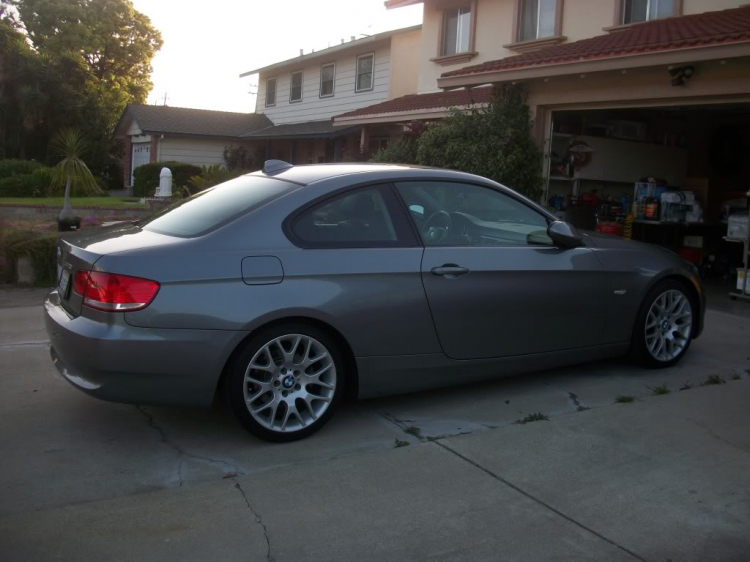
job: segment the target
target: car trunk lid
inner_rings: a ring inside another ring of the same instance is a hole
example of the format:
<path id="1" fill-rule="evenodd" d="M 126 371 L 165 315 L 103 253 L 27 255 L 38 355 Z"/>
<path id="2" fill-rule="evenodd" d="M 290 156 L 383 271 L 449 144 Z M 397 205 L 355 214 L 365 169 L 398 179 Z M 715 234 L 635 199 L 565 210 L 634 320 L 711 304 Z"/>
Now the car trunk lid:
<path id="1" fill-rule="evenodd" d="M 133 223 L 118 223 L 98 229 L 60 236 L 57 251 L 57 279 L 61 305 L 70 315 L 77 316 L 81 314 L 83 303 L 83 296 L 77 293 L 73 287 L 76 273 L 80 271 L 88 272 L 94 270 L 97 262 L 102 256 L 106 255 L 179 242 L 180 238 L 143 230 Z M 127 274 L 123 271 L 113 272 Z"/>

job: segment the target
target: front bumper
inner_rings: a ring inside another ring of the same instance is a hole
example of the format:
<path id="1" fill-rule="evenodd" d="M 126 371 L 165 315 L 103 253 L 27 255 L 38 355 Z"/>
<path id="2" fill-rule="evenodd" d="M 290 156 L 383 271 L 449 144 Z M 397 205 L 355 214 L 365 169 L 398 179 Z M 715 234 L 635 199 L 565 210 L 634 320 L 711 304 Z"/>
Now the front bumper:
<path id="1" fill-rule="evenodd" d="M 247 332 L 213 330 L 137 328 L 126 324 L 122 313 L 102 313 L 91 311 L 92 319 L 83 315 L 73 318 L 60 306 L 58 291 L 52 291 L 45 301 L 45 325 L 51 344 L 50 354 L 53 362 L 63 377 L 79 390 L 101 399 L 117 402 L 137 404 L 165 404 L 206 407 L 211 405 L 216 387 L 225 364 L 235 347 L 247 336 Z"/>

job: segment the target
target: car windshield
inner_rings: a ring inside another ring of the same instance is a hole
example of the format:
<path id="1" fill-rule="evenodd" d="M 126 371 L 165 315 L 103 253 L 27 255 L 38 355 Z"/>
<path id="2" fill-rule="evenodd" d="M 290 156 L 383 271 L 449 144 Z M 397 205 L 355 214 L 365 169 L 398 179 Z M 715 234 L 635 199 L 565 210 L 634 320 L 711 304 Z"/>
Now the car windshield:
<path id="1" fill-rule="evenodd" d="M 163 211 L 138 224 L 145 229 L 164 234 L 183 237 L 192 237 L 202 235 L 231 221 L 251 210 L 260 206 L 298 187 L 297 184 L 260 176 L 243 176 L 203 191 L 169 206 Z"/>

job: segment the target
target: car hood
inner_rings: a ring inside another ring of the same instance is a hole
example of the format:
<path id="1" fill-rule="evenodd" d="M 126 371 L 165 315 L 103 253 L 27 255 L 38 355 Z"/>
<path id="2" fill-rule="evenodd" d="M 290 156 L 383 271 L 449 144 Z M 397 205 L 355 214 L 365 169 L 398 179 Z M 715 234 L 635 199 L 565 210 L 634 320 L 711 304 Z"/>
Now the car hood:
<path id="1" fill-rule="evenodd" d="M 629 240 L 616 236 L 590 231 L 585 231 L 584 236 L 588 245 L 595 248 L 607 250 L 621 250 L 633 252 L 642 252 L 661 259 L 675 267 L 687 268 L 692 271 L 694 267 L 689 262 L 676 253 L 671 250 L 656 244 L 651 244 Z"/>

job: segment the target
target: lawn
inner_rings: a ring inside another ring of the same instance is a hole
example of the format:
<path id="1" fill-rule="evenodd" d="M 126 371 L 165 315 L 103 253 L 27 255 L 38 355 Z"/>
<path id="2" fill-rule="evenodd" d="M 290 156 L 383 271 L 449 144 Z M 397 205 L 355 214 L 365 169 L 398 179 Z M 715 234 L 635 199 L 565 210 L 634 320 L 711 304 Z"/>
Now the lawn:
<path id="1" fill-rule="evenodd" d="M 94 207 L 119 208 L 147 209 L 148 205 L 139 203 L 139 198 L 127 197 L 75 197 L 71 200 L 73 208 L 84 206 Z M 9 198 L 0 198 L 0 205 L 36 206 L 45 205 L 59 207 L 63 206 L 63 197 L 39 198 Z"/>

